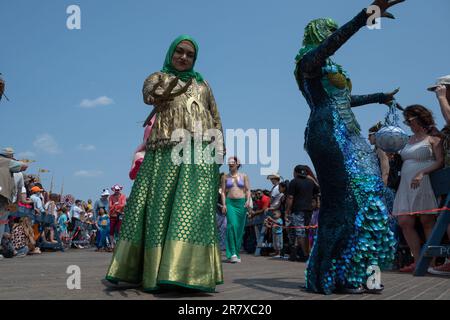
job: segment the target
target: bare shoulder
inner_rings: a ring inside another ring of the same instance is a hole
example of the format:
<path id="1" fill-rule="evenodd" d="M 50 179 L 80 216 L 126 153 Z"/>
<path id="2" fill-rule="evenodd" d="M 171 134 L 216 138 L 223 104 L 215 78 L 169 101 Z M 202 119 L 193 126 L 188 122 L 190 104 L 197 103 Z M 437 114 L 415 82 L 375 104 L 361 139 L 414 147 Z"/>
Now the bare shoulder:
<path id="1" fill-rule="evenodd" d="M 435 136 L 431 136 L 430 135 L 429 140 L 432 145 L 439 145 L 442 141 L 443 140 L 439 137 Z"/>

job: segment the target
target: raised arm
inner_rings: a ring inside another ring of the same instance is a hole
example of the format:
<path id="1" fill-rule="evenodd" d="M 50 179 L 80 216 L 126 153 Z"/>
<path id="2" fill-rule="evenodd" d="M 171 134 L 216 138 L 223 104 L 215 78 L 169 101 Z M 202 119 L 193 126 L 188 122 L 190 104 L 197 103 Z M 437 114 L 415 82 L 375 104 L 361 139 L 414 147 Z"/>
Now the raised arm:
<path id="1" fill-rule="evenodd" d="M 447 125 L 450 125 L 450 106 L 449 99 L 447 99 L 447 96 L 449 96 L 447 87 L 443 85 L 441 85 L 435 90 L 438 101 L 443 115 Z"/>
<path id="2" fill-rule="evenodd" d="M 306 73 L 313 73 L 323 66 L 328 58 L 331 56 L 355 34 L 362 27 L 367 24 L 367 21 L 370 16 L 365 8 L 348 23 L 344 25 L 336 31 L 321 44 L 306 54 L 300 61 L 300 67 L 298 71 Z M 387 11 L 391 7 L 405 1 L 406 0 L 375 0 L 371 5 L 376 6 L 380 9 L 380 16 L 387 18 L 394 19 L 394 16 Z"/>
<path id="3" fill-rule="evenodd" d="M 321 44 L 307 53 L 299 62 L 299 71 L 306 73 L 313 73 L 318 69 L 322 68 L 325 64 L 327 59 L 331 56 L 342 46 L 362 27 L 367 23 L 368 16 L 365 8 L 349 22 L 344 25 L 336 31 Z"/>

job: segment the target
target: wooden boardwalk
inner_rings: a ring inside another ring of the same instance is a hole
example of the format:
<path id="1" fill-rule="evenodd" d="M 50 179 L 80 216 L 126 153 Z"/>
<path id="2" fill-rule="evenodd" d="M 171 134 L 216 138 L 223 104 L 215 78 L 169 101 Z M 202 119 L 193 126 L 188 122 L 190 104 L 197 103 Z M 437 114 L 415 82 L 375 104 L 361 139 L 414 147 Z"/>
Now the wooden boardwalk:
<path id="1" fill-rule="evenodd" d="M 128 299 L 151 300 L 159 299 L 234 300 L 371 300 L 450 300 L 450 277 L 443 277 L 428 275 L 424 277 L 414 277 L 409 274 L 402 274 L 394 272 L 382 272 L 382 280 L 386 290 L 380 295 L 333 295 L 327 296 L 307 293 L 300 290 L 299 285 L 304 284 L 304 263 L 276 260 L 266 257 L 256 257 L 249 255 L 242 254 L 242 263 L 238 264 L 224 263 L 225 284 L 217 287 L 217 293 L 213 294 L 197 293 L 181 293 L 173 292 L 157 294 L 148 294 L 134 288 L 111 289 L 102 284 L 101 280 L 104 276 L 111 258 L 111 253 L 98 253 L 91 249 L 71 250 L 67 252 L 45 253 L 39 256 L 29 256 L 22 258 L 6 259 L 0 260 L 0 299 L 61 299 L 65 300 L 76 299 L 88 300 L 105 299 L 123 300 Z M 69 276 L 66 271 L 69 265 L 76 265 L 80 267 L 81 273 L 81 290 L 68 290 L 66 283 Z"/>

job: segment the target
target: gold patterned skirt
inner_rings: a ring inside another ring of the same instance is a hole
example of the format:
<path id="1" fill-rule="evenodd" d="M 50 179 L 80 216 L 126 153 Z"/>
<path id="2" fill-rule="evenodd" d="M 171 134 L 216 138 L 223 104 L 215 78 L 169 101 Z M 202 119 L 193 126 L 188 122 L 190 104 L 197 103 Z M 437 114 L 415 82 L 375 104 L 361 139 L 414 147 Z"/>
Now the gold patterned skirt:
<path id="1" fill-rule="evenodd" d="M 174 164 L 171 159 L 172 147 L 164 147 L 147 152 L 131 191 L 127 204 L 118 242 L 106 278 L 112 282 L 123 281 L 142 285 L 144 291 L 154 291 L 159 289 L 161 285 L 174 285 L 214 293 L 216 285 L 223 283 L 223 275 L 215 216 L 219 178 L 219 168 L 218 164 L 194 163 L 194 152 L 191 151 L 192 164 Z M 190 149 L 194 151 L 194 143 Z"/>

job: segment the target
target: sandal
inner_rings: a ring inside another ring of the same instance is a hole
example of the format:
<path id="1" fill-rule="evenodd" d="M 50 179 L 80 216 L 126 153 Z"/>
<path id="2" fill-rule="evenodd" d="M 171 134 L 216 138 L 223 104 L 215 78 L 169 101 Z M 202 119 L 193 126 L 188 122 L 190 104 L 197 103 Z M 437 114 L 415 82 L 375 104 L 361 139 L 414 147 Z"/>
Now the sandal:
<path id="1" fill-rule="evenodd" d="M 416 268 L 416 264 L 414 263 L 411 264 L 400 269 L 399 272 L 406 273 L 412 273 L 414 272 Z"/>

